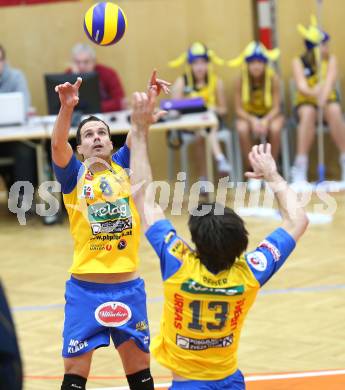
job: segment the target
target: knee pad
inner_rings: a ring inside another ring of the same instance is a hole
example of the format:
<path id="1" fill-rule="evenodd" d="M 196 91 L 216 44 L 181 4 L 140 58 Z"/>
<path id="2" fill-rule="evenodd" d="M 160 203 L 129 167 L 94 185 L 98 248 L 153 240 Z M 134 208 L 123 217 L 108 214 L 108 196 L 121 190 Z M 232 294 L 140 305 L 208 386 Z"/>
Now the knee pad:
<path id="1" fill-rule="evenodd" d="M 86 385 L 87 379 L 78 375 L 74 374 L 65 374 L 61 388 L 61 390 L 86 390 Z"/>
<path id="2" fill-rule="evenodd" d="M 154 383 L 153 379 L 151 375 L 150 369 L 146 369 L 130 375 L 127 375 L 127 379 L 130 389 L 131 390 L 154 390 Z"/>

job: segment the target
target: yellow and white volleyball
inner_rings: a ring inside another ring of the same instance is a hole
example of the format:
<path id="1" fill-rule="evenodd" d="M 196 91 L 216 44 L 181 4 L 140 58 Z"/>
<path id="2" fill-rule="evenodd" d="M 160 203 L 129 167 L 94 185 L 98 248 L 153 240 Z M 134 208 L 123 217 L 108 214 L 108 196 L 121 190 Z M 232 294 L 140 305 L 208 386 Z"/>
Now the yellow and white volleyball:
<path id="1" fill-rule="evenodd" d="M 122 9 L 116 4 L 109 2 L 100 2 L 89 8 L 85 15 L 84 22 L 84 29 L 89 39 L 95 43 L 102 46 L 106 46 L 115 44 L 124 36 L 127 26 L 127 19 Z"/>

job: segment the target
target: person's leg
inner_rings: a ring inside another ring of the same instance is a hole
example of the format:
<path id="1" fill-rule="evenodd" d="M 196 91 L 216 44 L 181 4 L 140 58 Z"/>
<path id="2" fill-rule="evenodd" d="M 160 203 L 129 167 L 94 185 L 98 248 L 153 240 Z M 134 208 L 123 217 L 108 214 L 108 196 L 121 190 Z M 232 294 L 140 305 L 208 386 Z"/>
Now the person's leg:
<path id="1" fill-rule="evenodd" d="M 202 180 L 206 180 L 207 178 L 206 160 L 205 156 L 206 152 L 205 145 L 205 139 L 201 134 L 197 133 L 196 132 L 195 151 L 195 156 L 197 163 L 198 175 L 201 181 Z"/>
<path id="2" fill-rule="evenodd" d="M 129 340 L 121 344 L 117 349 L 121 358 L 123 366 L 127 379 L 129 386 L 131 390 L 154 390 L 154 384 L 153 379 L 151 375 L 150 368 L 150 354 L 143 351 L 139 348 L 133 340 Z"/>
<path id="3" fill-rule="evenodd" d="M 131 390 L 154 390 L 154 384 L 150 369 L 150 353 L 149 349 L 150 339 L 150 335 L 147 315 L 145 286 L 143 280 L 137 279 L 130 282 L 122 283 L 114 289 L 112 299 L 117 302 L 121 302 L 124 308 L 131 314 L 121 328 L 115 327 L 111 330 L 111 336 L 115 346 L 118 351 L 121 358 L 129 386 Z"/>
<path id="4" fill-rule="evenodd" d="M 84 390 L 89 373 L 93 351 L 98 348 L 104 346 L 108 346 L 110 342 L 110 334 L 109 329 L 97 321 L 95 314 L 98 308 L 108 300 L 102 284 L 81 281 L 72 277 L 66 284 L 65 300 L 66 298 L 63 335 L 63 346 L 62 355 L 64 359 L 64 377 L 61 390 L 72 390 L 79 389 Z"/>
<path id="5" fill-rule="evenodd" d="M 341 180 L 345 182 L 345 124 L 340 104 L 336 102 L 327 105 L 325 109 L 325 118 L 329 127 L 330 133 L 340 153 L 341 176 Z"/>
<path id="6" fill-rule="evenodd" d="M 281 131 L 284 123 L 284 119 L 283 115 L 279 115 L 272 120 L 269 127 L 269 142 L 271 143 L 272 149 L 272 154 L 273 158 L 277 161 L 279 157 L 281 142 Z"/>
<path id="7" fill-rule="evenodd" d="M 248 157 L 249 152 L 251 151 L 252 145 L 251 133 L 250 124 L 245 120 L 241 119 L 237 119 L 236 122 L 236 129 L 238 133 L 239 137 L 242 154 L 244 162 L 244 166 L 245 170 L 246 170 L 250 169 L 250 165 Z"/>
<path id="8" fill-rule="evenodd" d="M 299 123 L 297 131 L 297 150 L 294 165 L 292 171 L 292 182 L 302 182 L 307 181 L 308 161 L 308 155 L 315 137 L 315 128 L 317 111 L 315 107 L 311 105 L 303 105 L 298 108 L 298 113 Z"/>
<path id="9" fill-rule="evenodd" d="M 217 128 L 212 128 L 209 135 L 212 149 L 214 157 L 217 163 L 217 166 L 218 172 L 224 174 L 229 175 L 231 170 L 231 167 L 229 162 L 225 156 L 221 148 L 218 138 L 218 133 L 219 129 Z"/>
<path id="10" fill-rule="evenodd" d="M 93 351 L 88 352 L 79 356 L 68 358 L 64 358 L 64 364 L 65 372 L 61 390 L 73 390 L 78 389 L 85 390 L 86 383 L 90 370 Z"/>
<path id="11" fill-rule="evenodd" d="M 22 365 L 15 328 L 10 309 L 0 280 L 0 389 L 4 390 L 6 389 L 21 390 L 23 385 L 23 376 Z"/>
<path id="12" fill-rule="evenodd" d="M 14 181 L 28 181 L 35 187 L 37 184 L 36 156 L 35 149 L 21 142 L 14 142 L 12 148 L 12 154 L 15 159 L 14 171 Z"/>
<path id="13" fill-rule="evenodd" d="M 13 171 L 14 165 L 6 165 L 0 167 L 0 175 L 3 176 L 4 181 L 6 186 L 6 190 L 7 188 L 8 192 L 15 181 L 14 179 L 14 175 Z M 3 142 L 5 143 L 0 143 L 0 156 L 4 158 L 8 158 L 12 157 L 12 147 L 13 143 L 11 142 Z"/>

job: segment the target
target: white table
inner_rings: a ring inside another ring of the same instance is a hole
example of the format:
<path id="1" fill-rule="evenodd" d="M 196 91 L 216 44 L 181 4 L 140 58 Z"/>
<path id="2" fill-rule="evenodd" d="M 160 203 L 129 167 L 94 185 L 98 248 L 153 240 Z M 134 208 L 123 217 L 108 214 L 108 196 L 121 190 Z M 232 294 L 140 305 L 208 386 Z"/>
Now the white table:
<path id="1" fill-rule="evenodd" d="M 45 178 L 44 168 L 46 163 L 45 152 L 44 146 L 47 139 L 51 139 L 55 117 L 47 116 L 32 118 L 28 124 L 21 126 L 5 127 L 0 127 L 0 142 L 21 141 L 31 146 L 36 149 L 38 177 L 39 184 L 43 182 Z M 183 115 L 177 119 L 157 123 L 151 126 L 151 131 L 157 132 L 173 130 L 183 130 L 202 131 L 202 135 L 206 138 L 206 159 L 208 180 L 213 182 L 214 178 L 213 171 L 212 148 L 210 142 L 210 137 L 207 136 L 205 129 L 218 127 L 218 120 L 215 114 L 210 111 L 201 113 L 189 114 Z M 131 126 L 127 118 L 131 111 L 122 111 L 118 112 L 96 115 L 108 123 L 112 135 L 129 133 Z M 70 137 L 75 137 L 76 129 L 72 128 L 70 132 Z M 117 118 L 111 122 L 110 118 Z M 30 142 L 39 140 L 41 142 Z"/>

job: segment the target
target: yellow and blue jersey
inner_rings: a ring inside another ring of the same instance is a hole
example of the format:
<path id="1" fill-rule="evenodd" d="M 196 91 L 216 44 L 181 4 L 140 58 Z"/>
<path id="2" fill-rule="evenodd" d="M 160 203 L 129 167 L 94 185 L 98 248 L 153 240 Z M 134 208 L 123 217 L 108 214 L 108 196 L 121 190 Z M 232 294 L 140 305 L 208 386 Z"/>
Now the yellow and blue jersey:
<path id="1" fill-rule="evenodd" d="M 82 163 L 73 155 L 69 163 L 64 169 L 53 164 L 57 179 L 61 184 L 64 202 L 67 210 L 70 223 L 70 229 L 74 242 L 74 250 L 73 263 L 69 271 L 76 274 L 95 273 L 115 273 L 134 272 L 138 266 L 138 250 L 140 238 L 140 221 L 130 190 L 130 181 L 126 171 L 130 163 L 130 149 L 125 145 L 112 155 L 111 167 L 100 172 L 91 173 L 86 165 Z"/>
<path id="2" fill-rule="evenodd" d="M 252 115 L 259 117 L 263 117 L 271 111 L 273 106 L 272 103 L 269 105 L 266 104 L 265 99 L 265 80 L 260 83 L 255 85 L 250 84 L 249 97 L 249 101 L 243 103 L 243 109 Z M 269 84 L 272 89 L 273 81 L 273 76 L 269 74 L 265 77 L 270 77 L 271 79 Z M 271 102 L 272 102 L 273 98 L 273 90 L 269 91 L 272 96 Z"/>
<path id="3" fill-rule="evenodd" d="M 204 86 L 200 88 L 196 88 L 192 75 L 189 73 L 184 74 L 183 78 L 185 86 L 184 89 L 184 96 L 190 98 L 199 97 L 203 99 L 207 108 L 212 109 L 216 108 L 216 93 L 218 78 L 213 72 L 209 72 L 207 77 L 207 81 Z"/>
<path id="4" fill-rule="evenodd" d="M 148 229 L 146 235 L 159 257 L 164 288 L 164 306 L 160 326 L 160 334 L 155 337 L 151 345 L 151 350 L 158 362 L 184 378 L 195 380 L 220 380 L 236 373 L 238 369 L 237 354 L 242 327 L 249 310 L 253 304 L 259 290 L 280 268 L 295 247 L 295 240 L 282 228 L 276 230 L 260 243 L 256 250 L 238 258 L 230 269 L 222 271 L 215 275 L 202 264 L 194 250 L 181 238 L 177 234 L 169 220 L 160 220 Z"/>
<path id="5" fill-rule="evenodd" d="M 304 74 L 306 78 L 309 87 L 313 87 L 319 83 L 320 76 L 318 72 L 317 66 L 310 63 L 310 62 L 306 56 L 302 56 L 300 59 L 302 65 L 304 69 Z M 316 107 L 318 106 L 317 100 L 315 97 L 309 96 L 303 94 L 297 89 L 294 98 L 294 106 L 297 107 L 306 104 L 312 105 Z M 328 60 L 323 59 L 321 63 L 321 76 L 322 80 L 325 80 L 327 75 L 328 69 Z M 337 102 L 340 100 L 338 95 L 336 89 L 332 89 L 328 98 L 328 102 Z"/>

